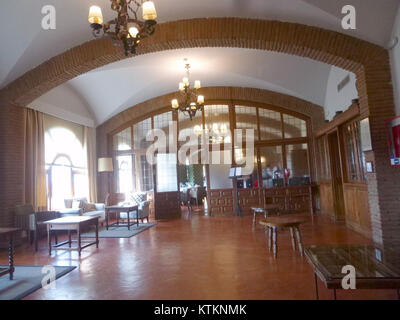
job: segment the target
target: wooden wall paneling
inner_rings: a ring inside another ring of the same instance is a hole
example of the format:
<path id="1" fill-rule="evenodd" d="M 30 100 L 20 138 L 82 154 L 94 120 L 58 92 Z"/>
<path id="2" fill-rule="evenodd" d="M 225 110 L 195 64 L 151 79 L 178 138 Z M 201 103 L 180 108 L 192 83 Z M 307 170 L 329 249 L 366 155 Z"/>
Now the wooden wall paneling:
<path id="1" fill-rule="evenodd" d="M 368 197 L 368 189 L 366 184 L 354 183 L 346 183 L 344 186 L 344 191 L 346 211 L 346 225 L 353 230 L 360 233 L 369 238 L 371 237 L 371 222 L 369 210 Z"/>
<path id="2" fill-rule="evenodd" d="M 233 189 L 217 189 L 213 190 L 210 190 L 209 194 L 210 198 L 210 207 L 213 216 L 232 216 L 234 213 L 234 194 Z"/>

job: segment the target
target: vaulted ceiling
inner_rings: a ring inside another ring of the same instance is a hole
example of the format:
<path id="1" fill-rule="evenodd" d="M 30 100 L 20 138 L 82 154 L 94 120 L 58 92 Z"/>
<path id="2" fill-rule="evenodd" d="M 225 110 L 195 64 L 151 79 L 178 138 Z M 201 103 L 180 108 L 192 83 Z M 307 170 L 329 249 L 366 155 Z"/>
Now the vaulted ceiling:
<path id="1" fill-rule="evenodd" d="M 176 90 L 176 84 L 184 74 L 180 64 L 185 56 L 193 63 L 193 77 L 202 80 L 203 86 L 229 85 L 267 89 L 293 95 L 323 106 L 325 100 L 327 84 L 331 71 L 331 67 L 308 59 L 280 54 L 243 49 L 213 48 L 204 48 L 161 52 L 127 59 L 93 71 L 72 80 L 38 99 L 37 103 L 47 104 L 48 109 L 59 108 L 66 115 L 71 114 L 77 123 L 90 118 L 95 124 L 99 124 L 115 114 L 137 103 L 162 94 Z M 324 28 L 348 34 L 385 47 L 390 38 L 399 0 L 234 0 L 205 0 L 199 1 L 177 0 L 154 0 L 159 17 L 157 22 L 161 22 L 200 17 L 242 17 L 293 22 Z M 93 39 L 87 20 L 88 8 L 95 4 L 102 7 L 105 20 L 115 17 L 109 6 L 109 0 L 82 0 L 76 1 L 54 0 L 2 0 L 0 15 L 0 88 L 6 85 L 36 66 L 70 48 Z M 41 7 L 49 4 L 55 6 L 57 14 L 57 30 L 46 31 L 41 28 Z M 341 8 L 347 4 L 355 5 L 357 12 L 357 30 L 342 30 L 341 25 Z M 69 97 L 66 102 L 62 97 Z"/>

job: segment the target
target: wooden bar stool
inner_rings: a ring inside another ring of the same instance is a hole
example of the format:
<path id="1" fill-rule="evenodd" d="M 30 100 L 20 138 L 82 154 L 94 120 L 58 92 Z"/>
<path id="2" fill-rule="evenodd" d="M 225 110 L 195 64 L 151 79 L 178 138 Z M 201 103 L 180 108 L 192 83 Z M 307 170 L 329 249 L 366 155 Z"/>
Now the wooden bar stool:
<path id="1" fill-rule="evenodd" d="M 299 226 L 307 221 L 301 217 L 279 216 L 275 217 L 271 217 L 264 220 L 260 221 L 260 224 L 264 226 L 266 231 L 268 231 L 268 245 L 269 251 L 273 250 L 274 258 L 277 258 L 277 253 L 278 249 L 277 242 L 277 228 L 289 228 L 290 230 L 292 245 L 294 251 L 296 251 L 296 246 L 295 233 L 297 240 L 298 248 L 302 257 L 303 255 L 303 248 Z"/>

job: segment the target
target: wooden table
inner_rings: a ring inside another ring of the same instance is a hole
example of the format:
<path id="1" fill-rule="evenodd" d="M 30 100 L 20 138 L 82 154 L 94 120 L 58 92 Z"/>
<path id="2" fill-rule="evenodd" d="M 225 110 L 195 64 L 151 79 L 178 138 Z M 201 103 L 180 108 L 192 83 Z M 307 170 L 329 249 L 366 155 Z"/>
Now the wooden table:
<path id="1" fill-rule="evenodd" d="M 105 208 L 106 224 L 106 228 L 108 231 L 109 226 L 120 227 L 127 227 L 129 231 L 131 226 L 135 224 L 130 222 L 130 217 L 129 213 L 133 211 L 137 211 L 136 220 L 136 225 L 139 226 L 139 222 L 138 205 L 115 205 L 113 206 L 108 206 Z M 117 213 L 117 222 L 113 224 L 109 225 L 109 216 L 110 212 L 114 212 Z M 122 211 L 127 213 L 127 224 L 125 223 L 120 223 L 119 220 L 119 215 Z"/>
<path id="2" fill-rule="evenodd" d="M 49 251 L 49 255 L 51 255 L 52 249 L 57 250 L 77 250 L 80 256 L 83 249 L 92 245 L 96 244 L 97 249 L 99 242 L 98 231 L 99 217 L 77 216 L 69 216 L 65 217 L 42 222 L 47 225 L 48 239 Z M 56 245 L 52 245 L 52 231 L 60 231 L 58 230 L 68 231 L 68 240 L 58 244 L 56 239 Z M 94 225 L 96 229 L 96 236 L 95 241 L 85 240 L 81 240 L 81 232 L 89 227 Z M 71 240 L 71 231 L 77 231 L 77 240 Z M 77 247 L 72 247 L 72 242 L 77 242 Z M 68 247 L 64 246 L 68 243 Z M 82 245 L 83 242 L 86 245 Z"/>
<path id="3" fill-rule="evenodd" d="M 294 234 L 295 232 L 299 251 L 302 257 L 303 255 L 303 248 L 299 226 L 307 221 L 301 217 L 296 217 L 286 215 L 282 216 L 271 217 L 260 221 L 260 224 L 264 226 L 266 231 L 268 231 L 268 245 L 269 251 L 273 250 L 274 258 L 277 258 L 277 253 L 278 249 L 277 244 L 277 228 L 289 228 L 290 232 L 293 250 L 296 251 L 296 242 Z"/>
<path id="4" fill-rule="evenodd" d="M 313 246 L 305 248 L 305 255 L 308 261 L 314 270 L 314 275 L 316 299 L 319 300 L 318 287 L 318 278 L 322 281 L 327 289 L 332 289 L 335 301 L 337 297 L 336 290 L 342 289 L 342 280 L 347 273 L 342 273 L 342 268 L 349 265 L 354 267 L 356 272 L 355 286 L 357 290 L 362 289 L 392 289 L 397 291 L 399 301 L 400 299 L 400 256 L 398 250 L 393 250 L 390 248 L 383 249 L 378 246 L 346 245 L 340 245 L 336 246 Z"/>
<path id="5" fill-rule="evenodd" d="M 253 212 L 253 228 L 255 228 L 257 221 L 257 216 L 258 214 L 262 214 L 264 217 L 265 220 L 269 215 L 269 211 L 272 210 L 276 210 L 280 208 L 280 206 L 276 204 L 268 204 L 263 207 L 252 207 L 251 209 Z"/>
<path id="6" fill-rule="evenodd" d="M 15 268 L 14 267 L 14 246 L 13 242 L 14 238 L 14 234 L 18 231 L 20 231 L 20 229 L 16 228 L 0 228 L 0 236 L 2 237 L 4 236 L 8 238 L 9 243 L 8 250 L 9 264 L 8 268 L 0 268 L 0 276 L 2 276 L 6 274 L 9 274 L 9 279 L 13 281 L 13 276 Z"/>

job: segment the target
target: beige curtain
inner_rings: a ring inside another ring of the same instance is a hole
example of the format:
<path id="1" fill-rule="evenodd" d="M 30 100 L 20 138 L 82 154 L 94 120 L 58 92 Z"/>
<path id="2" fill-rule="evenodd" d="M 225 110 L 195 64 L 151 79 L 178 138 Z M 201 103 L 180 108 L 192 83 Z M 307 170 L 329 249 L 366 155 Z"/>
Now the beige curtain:
<path id="1" fill-rule="evenodd" d="M 45 158 L 43 113 L 29 109 L 25 109 L 25 202 L 33 205 L 36 210 L 47 210 L 47 205 L 46 180 Z"/>
<path id="2" fill-rule="evenodd" d="M 96 141 L 95 130 L 96 129 L 84 126 L 84 145 L 87 162 L 88 173 L 89 183 L 89 201 L 93 203 L 97 203 L 97 185 L 96 178 L 97 174 L 96 165 Z"/>

